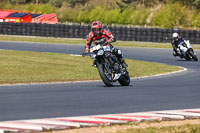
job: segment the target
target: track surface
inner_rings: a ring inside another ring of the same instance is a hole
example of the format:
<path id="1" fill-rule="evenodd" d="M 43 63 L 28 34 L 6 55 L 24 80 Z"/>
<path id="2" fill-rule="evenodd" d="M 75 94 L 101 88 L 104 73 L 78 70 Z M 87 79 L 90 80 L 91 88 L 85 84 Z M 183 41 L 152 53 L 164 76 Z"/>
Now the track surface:
<path id="1" fill-rule="evenodd" d="M 161 49 L 126 48 L 121 48 L 124 52 L 126 58 L 141 60 L 150 61 L 182 66 L 188 68 L 188 71 L 182 73 L 165 76 L 147 78 L 143 79 L 135 79 L 131 80 L 131 85 L 127 87 L 122 87 L 117 84 L 111 88 L 105 87 L 101 81 L 97 82 L 71 83 L 55 84 L 31 85 L 20 85 L 0 86 L 0 121 L 26 119 L 30 119 L 56 117 L 78 116 L 103 114 L 120 113 L 137 112 L 163 110 L 192 108 L 199 108 L 200 102 L 200 62 L 179 60 L 179 58 L 172 57 L 171 50 Z M 0 42 L 0 49 L 26 50 L 27 51 L 52 52 L 75 54 L 81 54 L 83 50 L 83 46 L 79 45 L 46 44 L 39 43 L 4 42 Z M 196 51 L 197 55 L 200 55 L 200 51 Z"/>

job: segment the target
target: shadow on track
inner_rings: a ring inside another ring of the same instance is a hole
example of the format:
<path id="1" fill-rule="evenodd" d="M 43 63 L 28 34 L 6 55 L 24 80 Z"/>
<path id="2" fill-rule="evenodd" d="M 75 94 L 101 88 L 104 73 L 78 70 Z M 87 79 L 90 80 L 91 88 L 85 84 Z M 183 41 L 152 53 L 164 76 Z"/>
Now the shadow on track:
<path id="1" fill-rule="evenodd" d="M 124 87 L 122 88 L 128 87 L 132 87 L 133 85 L 124 86 L 118 85 L 113 85 L 112 87 L 108 87 L 104 85 L 96 85 L 99 87 L 110 88 L 114 88 L 119 87 L 117 88 Z"/>
<path id="2" fill-rule="evenodd" d="M 199 61 L 189 60 L 183 60 L 179 59 L 175 61 L 179 61 L 190 62 L 197 62 Z"/>

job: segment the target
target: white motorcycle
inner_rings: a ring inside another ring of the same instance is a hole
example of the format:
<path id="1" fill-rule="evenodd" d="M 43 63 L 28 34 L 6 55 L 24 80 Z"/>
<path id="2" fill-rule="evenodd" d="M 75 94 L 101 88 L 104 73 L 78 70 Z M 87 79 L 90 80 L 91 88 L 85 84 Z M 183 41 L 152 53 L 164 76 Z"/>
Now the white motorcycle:
<path id="1" fill-rule="evenodd" d="M 198 60 L 197 56 L 192 47 L 188 39 L 187 41 L 185 40 L 184 40 L 180 42 L 180 45 L 179 43 L 177 50 L 179 54 L 180 52 L 179 57 L 182 58 L 186 58 L 184 59 L 189 60 L 193 59 L 194 61 L 198 61 Z"/>

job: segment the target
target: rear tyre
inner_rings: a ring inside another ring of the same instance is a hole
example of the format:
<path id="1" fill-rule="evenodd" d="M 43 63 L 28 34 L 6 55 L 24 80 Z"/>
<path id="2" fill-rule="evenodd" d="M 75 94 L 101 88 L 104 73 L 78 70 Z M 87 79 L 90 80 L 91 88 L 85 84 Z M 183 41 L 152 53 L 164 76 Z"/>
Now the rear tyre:
<path id="1" fill-rule="evenodd" d="M 97 67 L 101 78 L 104 83 L 107 87 L 112 87 L 113 86 L 113 82 L 112 73 L 110 75 L 103 66 L 103 65 L 98 63 Z"/>
<path id="2" fill-rule="evenodd" d="M 123 86 L 128 86 L 130 83 L 130 79 L 128 71 L 126 69 L 125 74 L 121 75 L 121 76 L 118 80 L 119 83 Z"/>
<path id="3" fill-rule="evenodd" d="M 194 61 L 198 61 L 198 59 L 196 55 L 194 55 L 193 59 L 194 57 Z"/>
<path id="4" fill-rule="evenodd" d="M 190 61 L 190 57 L 188 55 L 184 58 L 188 61 Z"/>

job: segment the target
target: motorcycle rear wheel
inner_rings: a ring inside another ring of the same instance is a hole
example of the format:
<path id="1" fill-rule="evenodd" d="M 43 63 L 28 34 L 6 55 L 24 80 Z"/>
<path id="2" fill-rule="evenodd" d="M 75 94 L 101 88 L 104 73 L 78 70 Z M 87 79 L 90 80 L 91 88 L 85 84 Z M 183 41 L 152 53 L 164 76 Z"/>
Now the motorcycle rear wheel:
<path id="1" fill-rule="evenodd" d="M 126 69 L 125 74 L 121 75 L 121 76 L 118 80 L 119 83 L 123 86 L 128 86 L 130 83 L 130 79 L 128 71 Z"/>
<path id="2" fill-rule="evenodd" d="M 194 61 L 198 61 L 198 59 L 196 55 L 194 55 Z"/>
<path id="3" fill-rule="evenodd" d="M 193 61 L 198 61 L 198 59 L 196 55 L 194 53 L 193 49 L 190 49 L 189 52 L 190 56 L 195 60 Z"/>

